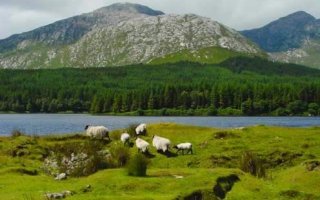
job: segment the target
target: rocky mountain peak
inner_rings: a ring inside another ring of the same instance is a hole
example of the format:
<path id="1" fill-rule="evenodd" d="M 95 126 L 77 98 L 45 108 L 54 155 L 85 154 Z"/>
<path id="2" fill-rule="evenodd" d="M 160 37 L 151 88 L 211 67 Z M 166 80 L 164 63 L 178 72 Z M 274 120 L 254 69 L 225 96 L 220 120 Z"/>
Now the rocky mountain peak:
<path id="1" fill-rule="evenodd" d="M 285 16 L 262 27 L 257 29 L 247 30 L 242 32 L 244 35 L 259 45 L 263 49 L 269 52 L 278 52 L 301 47 L 305 39 L 310 36 L 310 32 L 306 31 L 306 27 L 316 21 L 316 18 L 309 14 L 303 11 L 299 11 L 286 16 Z"/>
<path id="2" fill-rule="evenodd" d="M 130 13 L 143 14 L 153 16 L 163 15 L 164 13 L 161 11 L 154 10 L 146 6 L 138 4 L 128 3 L 117 3 L 98 9 L 93 12 L 97 13 L 114 12 L 121 12 Z"/>
<path id="3" fill-rule="evenodd" d="M 194 52 L 213 47 L 221 48 L 227 51 L 253 55 L 259 55 L 263 52 L 257 47 L 236 31 L 221 24 L 211 19 L 192 14 L 180 15 L 171 14 L 167 15 L 160 11 L 157 11 L 142 5 L 127 3 L 117 3 L 94 11 L 59 21 L 26 33 L 16 35 L 0 41 L 0 68 L 24 68 L 79 67 L 94 67 L 117 66 L 140 63 L 147 63 L 157 58 L 187 50 Z"/>
<path id="4" fill-rule="evenodd" d="M 279 24 L 283 25 L 298 26 L 304 26 L 304 25 L 313 21 L 317 19 L 316 18 L 304 11 L 300 11 L 296 12 L 281 18 L 278 20 L 272 23 L 270 23 L 270 25 Z"/>

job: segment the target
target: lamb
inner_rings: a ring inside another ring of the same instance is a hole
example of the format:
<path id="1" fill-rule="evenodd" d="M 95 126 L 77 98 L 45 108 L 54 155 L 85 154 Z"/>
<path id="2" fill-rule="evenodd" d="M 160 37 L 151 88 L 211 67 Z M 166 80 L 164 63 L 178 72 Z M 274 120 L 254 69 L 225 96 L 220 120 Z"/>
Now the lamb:
<path id="1" fill-rule="evenodd" d="M 185 149 L 187 151 L 187 155 L 188 153 L 193 154 L 192 145 L 191 143 L 181 143 L 179 144 L 174 146 L 173 148 L 177 149 L 177 153 L 180 151 L 182 151 L 183 156 L 184 154 Z"/>
<path id="2" fill-rule="evenodd" d="M 98 126 L 86 125 L 85 129 L 86 131 L 86 135 L 92 138 L 101 139 L 108 138 L 108 140 L 110 140 L 109 133 L 109 132 L 108 128 L 107 128 L 103 126 Z"/>
<path id="3" fill-rule="evenodd" d="M 146 127 L 147 129 L 146 124 L 142 123 L 143 124 L 138 125 L 135 130 L 137 136 L 138 135 L 143 135 L 141 134 L 145 135 L 147 131 Z"/>
<path id="4" fill-rule="evenodd" d="M 136 145 L 138 149 L 138 151 L 143 152 L 141 153 L 146 153 L 148 150 L 149 143 L 144 140 L 140 138 L 137 138 L 136 141 Z"/>
<path id="5" fill-rule="evenodd" d="M 130 136 L 128 133 L 122 133 L 120 138 L 123 143 L 125 144 L 129 144 Z"/>
<path id="6" fill-rule="evenodd" d="M 165 153 L 169 150 L 170 146 L 171 143 L 169 139 L 154 135 L 153 138 L 153 146 L 158 150 L 156 151 L 160 151 L 160 150 L 164 153 Z"/>

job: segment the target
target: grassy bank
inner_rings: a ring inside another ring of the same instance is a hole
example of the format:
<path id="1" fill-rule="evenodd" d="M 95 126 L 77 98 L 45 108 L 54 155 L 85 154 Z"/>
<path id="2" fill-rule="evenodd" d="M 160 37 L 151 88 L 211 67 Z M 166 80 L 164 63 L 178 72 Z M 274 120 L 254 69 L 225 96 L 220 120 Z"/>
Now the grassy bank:
<path id="1" fill-rule="evenodd" d="M 219 129 L 187 126 L 172 124 L 156 124 L 148 126 L 148 135 L 143 138 L 152 144 L 150 137 L 154 134 L 169 138 L 173 144 L 184 142 L 193 142 L 194 150 L 194 155 L 176 155 L 173 149 L 171 157 L 157 153 L 154 148 L 150 146 L 149 164 L 146 177 L 134 177 L 128 176 L 125 167 L 109 166 L 91 175 L 83 177 L 70 177 L 66 180 L 58 181 L 44 172 L 43 161 L 52 147 L 57 145 L 68 146 L 73 144 L 80 145 L 87 142 L 87 138 L 79 136 L 54 136 L 38 137 L 34 136 L 0 137 L 0 191 L 1 199 L 44 199 L 43 195 L 47 192 L 60 192 L 66 190 L 75 191 L 74 195 L 65 199 L 178 199 L 187 196 L 199 190 L 208 200 L 214 198 L 213 187 L 217 185 L 217 180 L 234 174 L 241 180 L 235 183 L 227 194 L 227 199 L 319 199 L 320 183 L 320 171 L 318 166 L 311 170 L 303 163 L 320 159 L 320 127 L 300 128 L 291 128 L 259 126 L 225 130 Z M 262 163 L 263 167 L 266 171 L 266 175 L 262 179 L 240 170 L 240 160 L 243 154 L 248 151 L 252 152 Z M 102 150 L 112 150 L 117 144 L 118 137 L 122 130 L 111 132 L 112 142 L 102 144 Z M 131 156 L 137 153 L 136 147 L 131 147 L 128 151 Z M 89 184 L 92 188 L 88 191 L 83 188 Z"/>

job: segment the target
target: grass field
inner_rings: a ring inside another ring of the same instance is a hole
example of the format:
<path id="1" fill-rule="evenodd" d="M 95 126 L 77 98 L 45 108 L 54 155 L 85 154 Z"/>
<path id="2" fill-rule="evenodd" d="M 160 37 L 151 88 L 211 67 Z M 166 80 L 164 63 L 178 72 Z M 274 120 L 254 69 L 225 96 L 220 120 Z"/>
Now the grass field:
<path id="1" fill-rule="evenodd" d="M 226 199 L 280 199 L 309 199 L 320 199 L 320 166 L 316 166 L 313 170 L 307 170 L 305 162 L 320 160 L 320 127 L 300 128 L 292 128 L 257 126 L 238 129 L 217 129 L 164 123 L 148 125 L 148 135 L 143 137 L 152 145 L 151 138 L 153 134 L 169 138 L 173 144 L 184 142 L 193 142 L 194 150 L 194 155 L 176 155 L 173 149 L 171 158 L 156 152 L 154 148 L 150 147 L 151 158 L 146 177 L 136 177 L 128 176 L 125 167 L 104 169 L 85 177 L 70 177 L 66 180 L 60 181 L 54 180 L 54 177 L 43 172 L 43 160 L 49 148 L 57 144 L 66 145 L 72 143 L 80 145 L 89 139 L 83 137 L 55 136 L 39 137 L 35 136 L 0 137 L 0 199 L 10 200 L 23 199 L 21 200 L 44 199 L 45 192 L 60 192 L 66 190 L 74 191 L 75 195 L 66 197 L 66 199 L 158 199 L 181 199 L 197 191 L 201 191 L 202 199 L 217 199 L 213 190 L 219 178 L 228 176 L 233 174 L 238 176 L 241 181 L 235 182 L 226 195 Z M 240 170 L 240 158 L 246 150 L 254 153 L 260 160 L 266 170 L 266 175 L 263 179 Z M 110 132 L 112 142 L 103 145 L 103 149 L 108 150 L 118 144 L 117 139 L 122 130 Z M 137 153 L 136 147 L 131 147 L 129 151 L 131 156 Z M 87 184 L 91 185 L 91 190 L 87 192 L 83 189 Z"/>

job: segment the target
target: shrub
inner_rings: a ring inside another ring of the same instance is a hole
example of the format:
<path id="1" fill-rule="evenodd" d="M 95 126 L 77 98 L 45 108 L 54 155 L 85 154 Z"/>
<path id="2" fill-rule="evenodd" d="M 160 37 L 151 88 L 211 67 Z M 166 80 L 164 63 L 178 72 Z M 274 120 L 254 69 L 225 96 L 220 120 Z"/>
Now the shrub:
<path id="1" fill-rule="evenodd" d="M 117 163 L 115 164 L 119 167 L 122 167 L 126 164 L 130 157 L 129 149 L 126 147 L 121 143 L 116 143 L 111 147 L 110 151 L 112 159 Z"/>
<path id="2" fill-rule="evenodd" d="M 136 154 L 131 160 L 130 158 L 127 168 L 129 177 L 130 176 L 140 176 L 138 177 L 146 176 L 147 168 L 147 166 L 149 163 L 148 159 L 143 155 L 141 154 Z"/>
<path id="3" fill-rule="evenodd" d="M 19 137 L 25 135 L 23 132 L 17 129 L 13 129 L 15 130 L 12 130 L 11 135 L 11 137 Z"/>
<path id="4" fill-rule="evenodd" d="M 115 141 L 113 140 L 117 141 L 115 140 L 120 140 L 121 136 L 121 134 L 125 131 L 116 130 L 114 132 L 113 130 L 110 134 L 110 135 L 111 140 Z"/>
<path id="5" fill-rule="evenodd" d="M 245 152 L 241 157 L 240 164 L 240 169 L 245 172 L 249 173 L 260 178 L 265 177 L 266 175 L 265 169 L 260 159 L 256 157 L 253 153 L 249 152 Z"/>
<path id="6" fill-rule="evenodd" d="M 136 135 L 135 128 L 136 130 L 136 127 L 140 124 L 130 124 L 127 128 L 126 130 L 128 134 L 132 137 L 135 137 Z"/>
<path id="7" fill-rule="evenodd" d="M 217 139 L 221 139 L 234 138 L 238 137 L 238 136 L 231 132 L 225 131 L 219 131 L 215 133 L 214 134 L 214 138 Z"/>

